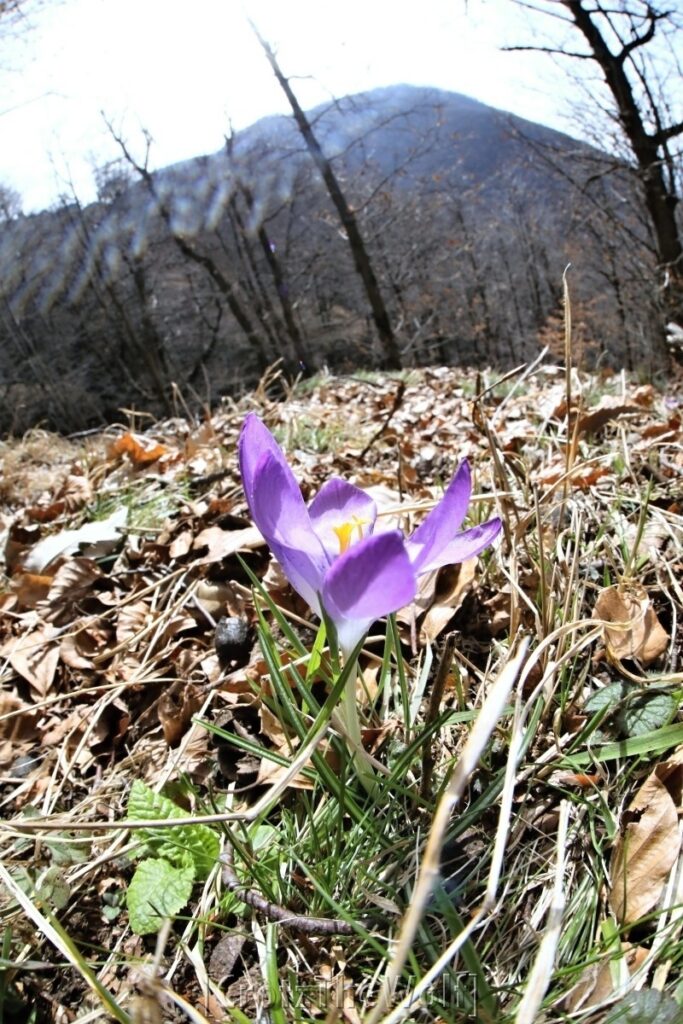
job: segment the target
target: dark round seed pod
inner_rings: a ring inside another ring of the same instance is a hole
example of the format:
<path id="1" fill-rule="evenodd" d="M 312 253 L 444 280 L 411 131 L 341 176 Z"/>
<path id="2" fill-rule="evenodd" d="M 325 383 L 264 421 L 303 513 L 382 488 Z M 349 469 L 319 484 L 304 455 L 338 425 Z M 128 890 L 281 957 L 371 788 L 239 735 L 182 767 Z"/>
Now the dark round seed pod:
<path id="1" fill-rule="evenodd" d="M 216 627 L 214 641 L 216 651 L 221 663 L 227 663 L 245 660 L 249 656 L 251 645 L 251 630 L 248 622 L 238 617 L 220 617 Z"/>

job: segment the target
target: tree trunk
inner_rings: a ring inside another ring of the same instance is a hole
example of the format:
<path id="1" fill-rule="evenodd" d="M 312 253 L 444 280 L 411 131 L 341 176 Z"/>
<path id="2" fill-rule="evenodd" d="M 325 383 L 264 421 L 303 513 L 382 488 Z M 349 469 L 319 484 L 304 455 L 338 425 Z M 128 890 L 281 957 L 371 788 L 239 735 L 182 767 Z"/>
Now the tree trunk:
<path id="1" fill-rule="evenodd" d="M 390 369 L 400 369 L 402 364 L 400 350 L 393 332 L 390 320 L 375 273 L 355 216 L 346 199 L 330 163 L 325 156 L 312 128 L 287 79 L 282 72 L 271 48 L 258 32 L 252 22 L 252 27 L 266 55 L 274 74 L 290 105 L 298 128 L 326 186 L 329 195 L 336 209 L 347 238 L 356 270 L 361 278 L 372 313 L 373 320 L 384 351 L 386 367 Z"/>
<path id="2" fill-rule="evenodd" d="M 577 27 L 586 40 L 616 104 L 619 122 L 636 160 L 648 212 L 654 235 L 665 304 L 669 316 L 680 316 L 683 297 L 683 248 L 676 218 L 677 194 L 667 186 L 664 170 L 665 162 L 661 153 L 669 139 L 683 133 L 683 124 L 660 129 L 653 133 L 648 132 L 638 103 L 624 66 L 627 59 L 636 48 L 644 45 L 654 37 L 657 21 L 664 16 L 647 5 L 648 28 L 639 36 L 634 34 L 633 39 L 622 44 L 620 51 L 616 54 L 611 51 L 592 15 L 600 12 L 600 4 L 595 12 L 584 7 L 584 0 L 562 0 Z"/>

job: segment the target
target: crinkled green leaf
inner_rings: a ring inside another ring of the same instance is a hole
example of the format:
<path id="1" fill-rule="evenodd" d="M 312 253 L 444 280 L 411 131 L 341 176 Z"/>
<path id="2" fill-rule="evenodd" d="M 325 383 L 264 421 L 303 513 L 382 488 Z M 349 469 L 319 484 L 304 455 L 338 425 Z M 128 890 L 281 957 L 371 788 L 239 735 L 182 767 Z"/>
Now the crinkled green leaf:
<path id="1" fill-rule="evenodd" d="M 144 843 L 147 851 L 155 856 L 162 857 L 179 866 L 187 866 L 190 857 L 198 880 L 206 878 L 217 862 L 220 851 L 220 841 L 218 835 L 206 825 L 197 824 L 176 827 L 170 826 L 163 828 L 144 828 L 136 830 L 136 837 Z M 127 820 L 163 820 L 187 816 L 187 812 L 166 797 L 155 792 L 139 780 L 135 780 L 130 791 L 127 812 Z"/>
<path id="2" fill-rule="evenodd" d="M 594 714 L 606 707 L 614 707 L 628 695 L 634 687 L 631 683 L 621 681 L 610 684 L 596 691 L 585 703 L 585 711 L 590 714 Z"/>
<path id="3" fill-rule="evenodd" d="M 667 693 L 659 693 L 645 696 L 630 702 L 617 715 L 617 720 L 622 732 L 628 736 L 634 736 L 641 735 L 667 724 L 673 719 L 678 707 L 678 703 L 672 695 Z"/>
<path id="4" fill-rule="evenodd" d="M 162 858 L 149 858 L 140 862 L 129 885 L 126 899 L 131 930 L 140 935 L 153 933 L 159 930 L 165 918 L 174 918 L 189 901 L 195 876 L 193 866 L 178 868 Z"/>
<path id="5" fill-rule="evenodd" d="M 594 732 L 593 741 L 599 741 L 607 733 L 615 737 L 633 737 L 648 733 L 668 724 L 673 718 L 679 705 L 672 695 L 665 693 L 652 693 L 642 692 L 639 696 L 624 700 L 638 688 L 627 682 L 617 682 L 604 687 L 595 693 L 586 701 L 585 711 L 593 715 L 605 708 L 616 708 L 612 718 L 606 717 L 601 724 L 601 729 Z M 623 702 L 622 706 L 617 708 Z"/>
<path id="6" fill-rule="evenodd" d="M 60 866 L 54 864 L 42 874 L 38 887 L 37 893 L 41 900 L 58 910 L 63 909 L 68 903 L 71 893 L 71 889 Z"/>
<path id="7" fill-rule="evenodd" d="M 634 689 L 633 684 L 622 681 L 607 685 L 596 692 L 585 702 L 585 710 L 588 714 L 595 715 L 603 711 L 599 727 L 593 730 L 591 740 L 593 744 L 600 743 L 617 738 L 621 735 L 621 728 L 611 716 L 611 711 L 617 707 L 622 700 Z"/>
<path id="8" fill-rule="evenodd" d="M 680 1024 L 681 1018 L 681 1008 L 675 1000 L 666 993 L 655 990 L 643 990 L 630 993 L 612 1007 L 604 1020 L 604 1024 Z"/>
<path id="9" fill-rule="evenodd" d="M 61 865 L 65 867 L 86 862 L 90 855 L 90 851 L 84 846 L 80 846 L 73 842 L 62 842 L 58 838 L 45 840 L 45 844 L 50 851 L 53 865 Z"/>

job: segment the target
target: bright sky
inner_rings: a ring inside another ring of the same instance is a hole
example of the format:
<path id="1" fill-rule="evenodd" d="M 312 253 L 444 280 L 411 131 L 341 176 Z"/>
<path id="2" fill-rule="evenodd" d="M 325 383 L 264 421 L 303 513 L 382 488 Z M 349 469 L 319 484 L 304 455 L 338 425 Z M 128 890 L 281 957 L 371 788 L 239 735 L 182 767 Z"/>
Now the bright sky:
<path id="1" fill-rule="evenodd" d="M 310 0 L 44 0 L 43 7 L 31 16 L 32 29 L 10 32 L 0 23 L 0 182 L 20 191 L 26 212 L 46 207 L 73 186 L 84 202 L 94 197 L 92 168 L 120 155 L 106 130 L 102 113 L 123 133 L 137 154 L 143 153 L 141 129 L 146 128 L 154 139 L 150 162 L 153 168 L 220 149 L 230 121 L 238 129 L 267 114 L 289 110 L 246 20 L 249 13 L 276 50 L 285 74 L 302 77 L 293 83 L 304 108 L 329 98 L 389 84 L 431 85 L 469 95 L 492 105 L 564 130 L 563 78 L 546 56 L 501 53 L 500 45 L 531 40 L 528 20 L 511 0 Z"/>

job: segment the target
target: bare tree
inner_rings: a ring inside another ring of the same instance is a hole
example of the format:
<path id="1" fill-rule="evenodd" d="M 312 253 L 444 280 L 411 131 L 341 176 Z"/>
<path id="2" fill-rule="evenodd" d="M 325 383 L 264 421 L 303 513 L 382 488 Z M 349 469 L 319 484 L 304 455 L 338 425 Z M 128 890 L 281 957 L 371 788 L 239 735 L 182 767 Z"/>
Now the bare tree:
<path id="1" fill-rule="evenodd" d="M 680 29 L 674 3 L 670 8 L 641 0 L 516 0 L 526 9 L 558 19 L 582 38 L 581 48 L 574 50 L 567 41 L 558 46 L 509 46 L 508 50 L 537 50 L 592 63 L 598 67 L 611 102 L 608 112 L 616 125 L 638 176 L 656 253 L 663 309 L 667 319 L 680 320 L 683 315 L 683 243 L 676 209 L 680 199 L 680 152 L 674 148 L 683 135 L 683 110 L 673 111 L 675 95 L 670 86 L 680 81 L 680 72 L 670 34 Z M 670 73 L 668 83 L 662 59 Z"/>
<path id="2" fill-rule="evenodd" d="M 180 253 L 188 260 L 203 268 L 213 282 L 256 354 L 261 371 L 265 372 L 269 364 L 259 333 L 242 304 L 234 286 L 210 255 L 199 251 L 184 234 L 174 229 L 170 211 L 157 193 L 153 175 L 148 168 L 150 138 L 146 135 L 147 149 L 145 159 L 141 163 L 134 158 L 122 136 L 116 133 L 112 125 L 107 124 L 112 136 L 119 146 L 126 161 L 135 170 L 155 201 L 159 213 Z"/>
<path id="3" fill-rule="evenodd" d="M 132 184 L 134 179 L 128 164 L 121 159 L 115 159 L 93 169 L 93 174 L 98 201 L 105 203 L 111 203 L 126 192 Z"/>
<path id="4" fill-rule="evenodd" d="M 13 220 L 22 213 L 22 198 L 18 191 L 8 185 L 0 184 L 0 223 Z"/>
<path id="5" fill-rule="evenodd" d="M 274 52 L 252 23 L 252 28 L 291 107 L 297 126 L 322 177 L 329 195 L 338 215 L 352 254 L 355 268 L 362 281 L 377 332 L 385 353 L 387 368 L 400 369 L 402 364 L 400 352 L 392 327 L 391 322 L 371 260 L 356 217 L 344 194 L 338 179 L 329 160 L 325 155 L 309 121 L 287 79 L 281 69 Z"/>

